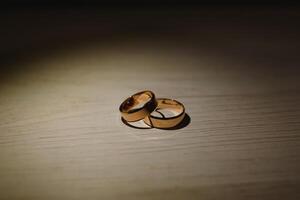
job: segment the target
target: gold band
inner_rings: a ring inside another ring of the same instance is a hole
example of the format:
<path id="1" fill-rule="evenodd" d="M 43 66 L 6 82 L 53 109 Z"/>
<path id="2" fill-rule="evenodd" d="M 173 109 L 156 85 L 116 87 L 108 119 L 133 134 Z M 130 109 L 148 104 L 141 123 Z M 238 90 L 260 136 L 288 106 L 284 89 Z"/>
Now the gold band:
<path id="1" fill-rule="evenodd" d="M 163 98 L 158 98 L 160 99 L 156 99 L 157 103 L 156 111 L 162 109 L 168 109 L 176 112 L 177 113 L 175 116 L 169 117 L 163 117 L 165 118 L 158 117 L 151 115 L 151 114 L 144 118 L 144 122 L 148 125 L 156 128 L 160 128 L 164 129 L 171 128 L 177 125 L 184 119 L 185 115 L 185 109 L 183 104 L 175 100 Z"/>
<path id="2" fill-rule="evenodd" d="M 143 119 L 147 116 L 151 114 L 150 113 L 154 111 L 157 105 L 157 104 L 154 93 L 151 91 L 143 91 L 135 94 L 129 97 L 120 105 L 119 109 L 121 113 L 122 118 L 129 122 L 132 122 L 137 121 Z M 136 106 L 141 105 L 139 104 L 144 104 L 142 107 L 136 108 Z"/>

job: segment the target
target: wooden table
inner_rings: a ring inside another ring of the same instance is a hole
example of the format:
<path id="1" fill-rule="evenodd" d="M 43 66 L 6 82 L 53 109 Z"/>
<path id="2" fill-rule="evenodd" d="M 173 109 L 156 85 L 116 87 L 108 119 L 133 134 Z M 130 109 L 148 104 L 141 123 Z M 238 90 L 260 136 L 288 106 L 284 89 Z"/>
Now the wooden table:
<path id="1" fill-rule="evenodd" d="M 172 14 L 142 14 L 139 20 L 135 15 L 120 14 L 113 19 L 109 17 L 96 17 L 98 12 L 89 12 L 87 16 L 60 12 L 44 14 L 40 12 L 14 15 L 7 24 L 20 23 L 9 33 L 13 34 L 1 51 L 11 50 L 7 60 L 2 66 L 0 92 L 0 199 L 185 199 L 300 199 L 300 105 L 299 30 L 295 24 L 300 19 L 296 11 L 259 11 L 255 12 L 211 11 L 191 11 L 185 15 L 176 12 Z M 151 89 L 159 97 L 175 98 L 183 103 L 191 120 L 187 126 L 179 130 L 136 129 L 125 126 L 121 121 L 117 106 L 128 96 L 143 89 Z M 25 36 L 18 40 L 17 34 L 22 30 L 25 21 Z M 17 57 L 10 45 L 20 46 Z M 74 22 L 73 18 L 82 20 Z"/>

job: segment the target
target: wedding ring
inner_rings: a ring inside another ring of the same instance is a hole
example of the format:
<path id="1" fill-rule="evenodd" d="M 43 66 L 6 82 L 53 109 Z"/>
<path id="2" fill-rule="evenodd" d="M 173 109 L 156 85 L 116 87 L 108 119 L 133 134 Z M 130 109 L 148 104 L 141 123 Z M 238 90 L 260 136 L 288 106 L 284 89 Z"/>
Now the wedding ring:
<path id="1" fill-rule="evenodd" d="M 177 114 L 171 117 L 161 117 L 154 116 L 153 113 L 144 118 L 144 122 L 148 125 L 152 127 L 164 129 L 166 129 L 174 127 L 180 123 L 184 119 L 185 115 L 185 109 L 183 104 L 175 100 L 163 98 L 159 98 L 155 100 L 158 102 L 157 103 L 157 107 L 156 107 L 155 111 L 159 111 L 161 109 L 166 109 L 172 111 L 173 111 Z"/>
<path id="2" fill-rule="evenodd" d="M 143 91 L 135 94 L 129 97 L 124 101 L 122 103 L 119 108 L 122 118 L 129 122 L 132 122 L 144 119 L 146 117 L 152 112 L 154 111 L 157 105 L 157 102 L 154 93 L 151 91 Z M 140 107 L 137 107 L 141 105 L 142 104 L 144 104 Z"/>

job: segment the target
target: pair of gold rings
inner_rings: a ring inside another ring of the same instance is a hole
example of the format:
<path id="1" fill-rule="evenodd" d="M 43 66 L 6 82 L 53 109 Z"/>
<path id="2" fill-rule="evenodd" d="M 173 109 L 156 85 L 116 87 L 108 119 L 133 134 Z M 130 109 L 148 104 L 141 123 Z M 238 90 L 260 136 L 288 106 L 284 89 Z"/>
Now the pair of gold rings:
<path id="1" fill-rule="evenodd" d="M 185 109 L 183 104 L 177 101 L 172 99 L 162 98 L 156 98 L 154 93 L 151 91 L 143 91 L 135 94 L 129 97 L 124 101 L 122 103 L 119 108 L 122 117 L 124 121 L 131 122 L 135 122 L 141 120 L 143 120 L 148 126 L 156 128 L 166 129 L 174 127 L 182 122 L 185 116 Z M 162 115 L 164 117 L 158 117 L 152 114 L 154 111 L 158 112 L 163 109 L 171 110 L 175 114 L 170 117 L 166 117 Z"/>

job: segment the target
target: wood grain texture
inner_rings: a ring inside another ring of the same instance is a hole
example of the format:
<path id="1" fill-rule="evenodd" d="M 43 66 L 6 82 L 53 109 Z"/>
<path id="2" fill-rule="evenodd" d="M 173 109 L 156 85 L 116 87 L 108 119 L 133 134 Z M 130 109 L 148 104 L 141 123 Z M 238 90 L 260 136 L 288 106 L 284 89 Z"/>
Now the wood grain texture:
<path id="1" fill-rule="evenodd" d="M 265 27 L 260 23 L 248 23 L 248 32 L 243 27 L 244 21 L 231 22 L 224 27 L 224 19 L 219 18 L 202 21 L 193 17 L 177 19 L 175 23 L 170 22 L 168 29 L 174 31 L 171 36 L 164 32 L 147 37 L 143 35 L 120 37 L 112 42 L 98 41 L 84 45 L 62 48 L 40 55 L 30 57 L 10 66 L 12 70 L 7 70 L 1 74 L 0 99 L 0 199 L 181 199 L 299 199 L 300 179 L 300 93 L 299 46 L 298 37 L 290 38 L 295 32 L 292 26 L 278 32 L 278 25 L 272 25 Z M 192 121 L 187 127 L 177 130 L 161 130 L 155 129 L 145 130 L 133 129 L 122 124 L 118 110 L 118 106 L 127 96 L 144 89 L 151 89 L 159 97 L 167 97 L 176 99 L 183 102 Z M 271 35 L 265 39 L 264 34 Z"/>

